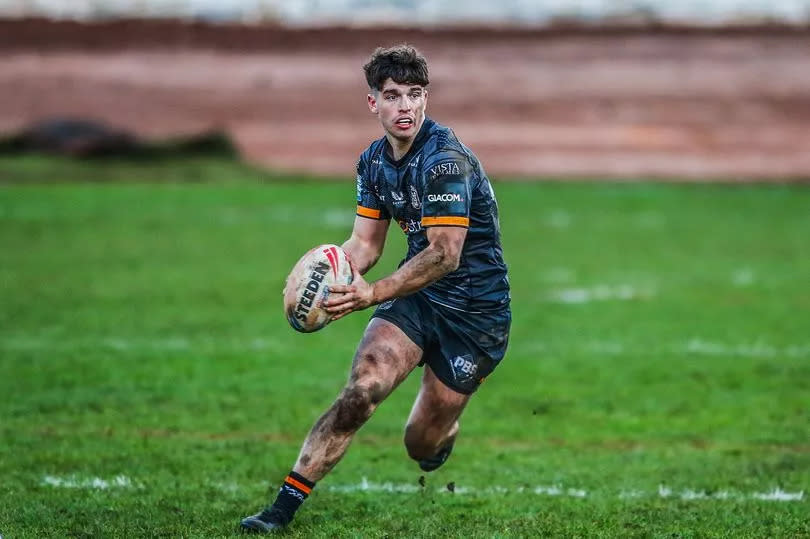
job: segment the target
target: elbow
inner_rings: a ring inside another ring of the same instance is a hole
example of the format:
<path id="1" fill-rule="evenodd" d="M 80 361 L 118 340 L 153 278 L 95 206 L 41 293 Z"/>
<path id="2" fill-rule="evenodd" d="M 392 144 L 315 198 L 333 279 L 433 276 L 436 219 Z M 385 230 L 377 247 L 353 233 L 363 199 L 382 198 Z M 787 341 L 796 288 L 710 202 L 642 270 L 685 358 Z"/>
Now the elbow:
<path id="1" fill-rule="evenodd" d="M 460 249 L 453 248 L 452 246 L 438 245 L 436 248 L 438 256 L 438 265 L 441 269 L 443 274 L 447 274 L 456 270 L 460 264 L 460 256 L 461 254 Z"/>

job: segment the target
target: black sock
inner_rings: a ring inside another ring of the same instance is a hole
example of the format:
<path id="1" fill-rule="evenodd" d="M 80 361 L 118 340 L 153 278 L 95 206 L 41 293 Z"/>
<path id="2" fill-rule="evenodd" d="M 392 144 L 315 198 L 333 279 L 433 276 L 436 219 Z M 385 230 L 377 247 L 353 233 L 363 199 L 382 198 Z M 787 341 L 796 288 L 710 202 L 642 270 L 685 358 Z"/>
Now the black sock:
<path id="1" fill-rule="evenodd" d="M 295 513 L 314 487 L 315 483 L 292 470 L 285 480 L 280 489 L 276 499 L 270 509 L 274 517 L 283 520 L 278 524 L 287 524 L 292 520 Z"/>

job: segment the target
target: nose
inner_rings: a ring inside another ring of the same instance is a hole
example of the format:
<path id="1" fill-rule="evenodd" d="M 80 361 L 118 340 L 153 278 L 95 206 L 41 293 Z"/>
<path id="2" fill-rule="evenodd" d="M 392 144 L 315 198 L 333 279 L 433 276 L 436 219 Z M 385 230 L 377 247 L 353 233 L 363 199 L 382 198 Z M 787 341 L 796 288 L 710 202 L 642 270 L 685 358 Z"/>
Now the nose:
<path id="1" fill-rule="evenodd" d="M 412 105 L 411 98 L 407 95 L 403 95 L 399 101 L 399 112 L 407 112 L 412 109 Z"/>

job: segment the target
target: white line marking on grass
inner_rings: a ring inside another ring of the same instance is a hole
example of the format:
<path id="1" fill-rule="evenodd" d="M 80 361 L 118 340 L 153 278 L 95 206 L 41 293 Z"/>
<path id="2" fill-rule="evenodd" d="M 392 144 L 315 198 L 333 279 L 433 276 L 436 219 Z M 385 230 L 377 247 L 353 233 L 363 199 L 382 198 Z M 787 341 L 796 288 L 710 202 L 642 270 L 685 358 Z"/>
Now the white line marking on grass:
<path id="1" fill-rule="evenodd" d="M 689 501 L 714 499 L 718 500 L 737 499 L 742 499 L 746 497 L 738 494 L 733 494 L 728 491 L 724 490 L 719 491 L 712 494 L 702 490 L 684 489 L 679 493 L 675 493 L 670 489 L 663 486 L 659 486 L 658 493 L 659 497 L 663 498 L 667 498 L 671 496 L 679 497 L 680 499 Z M 643 495 L 642 491 L 639 495 Z"/>
<path id="2" fill-rule="evenodd" d="M 703 491 L 695 491 L 690 489 L 686 489 L 680 493 L 681 499 L 686 500 L 702 500 L 708 498 L 707 494 Z"/>
<path id="3" fill-rule="evenodd" d="M 224 208 L 220 210 L 217 217 L 223 225 L 241 225 L 245 223 L 267 223 L 300 224 L 300 212 L 295 208 L 285 208 L 277 206 L 267 206 L 259 208 Z M 347 211 L 346 207 L 326 207 L 320 209 L 319 213 L 315 214 L 312 219 L 308 220 L 309 225 L 315 225 L 333 228 L 349 228 L 354 221 L 355 215 L 351 210 Z"/>
<path id="4" fill-rule="evenodd" d="M 346 494 L 367 492 L 374 493 L 411 494 L 425 492 L 448 495 L 501 496 L 511 494 L 517 494 L 586 499 L 597 499 L 614 498 L 622 500 L 658 498 L 696 502 L 725 501 L 729 500 L 740 501 L 752 500 L 774 502 L 800 502 L 804 500 L 804 491 L 794 492 L 784 491 L 778 487 L 766 492 L 745 493 L 726 489 L 710 492 L 699 489 L 686 488 L 677 491 L 662 484 L 653 490 L 633 489 L 622 489 L 616 495 L 593 493 L 583 488 L 565 487 L 559 484 L 543 485 L 532 487 L 507 487 L 498 485 L 481 488 L 472 486 L 444 485 L 423 487 L 413 483 L 374 482 L 363 476 L 359 483 L 353 484 L 324 485 L 318 490 Z M 96 488 L 92 479 L 78 480 L 73 477 L 65 479 L 46 476 L 49 485 L 67 488 Z M 232 482 L 213 482 L 209 486 L 232 495 L 249 487 Z M 251 490 L 259 487 L 252 484 Z"/>
<path id="5" fill-rule="evenodd" d="M 238 484 L 234 482 L 215 482 L 210 485 L 219 490 L 231 494 L 238 492 L 240 488 Z"/>
<path id="6" fill-rule="evenodd" d="M 339 209 L 330 209 L 323 212 L 320 215 L 323 224 L 334 228 L 349 227 L 353 224 L 355 217 L 354 213 L 343 208 Z"/>
<path id="7" fill-rule="evenodd" d="M 547 282 L 560 284 L 564 283 L 568 283 L 574 280 L 575 275 L 573 271 L 568 268 L 562 267 L 553 267 L 541 274 L 543 279 Z"/>
<path id="8" fill-rule="evenodd" d="M 737 493 L 727 490 L 720 490 L 710 494 L 705 491 L 687 488 L 677 492 L 664 485 L 659 485 L 656 491 L 648 492 L 639 489 L 621 490 L 618 494 L 618 499 L 638 499 L 652 496 L 690 501 L 731 500 L 755 500 L 779 502 L 796 502 L 804 500 L 804 491 L 794 492 L 785 491 L 778 487 L 767 492 Z M 558 484 L 525 488 L 521 487 L 511 488 L 498 485 L 484 488 L 456 486 L 451 490 L 448 485 L 435 488 L 435 493 L 463 495 L 501 495 L 513 493 L 522 494 L 531 493 L 543 496 L 578 498 L 582 499 L 591 497 L 586 489 L 566 487 Z M 143 489 L 142 485 L 124 475 L 117 475 L 110 479 L 105 479 L 98 477 L 61 476 L 45 475 L 41 481 L 42 485 L 57 488 L 98 490 L 123 489 Z M 342 493 L 369 492 L 401 493 L 412 494 L 426 489 L 415 484 L 386 482 L 382 483 L 373 482 L 363 477 L 360 483 L 344 485 L 325 485 L 325 491 Z M 210 485 L 221 491 L 233 494 L 243 489 L 236 482 L 215 482 Z"/>
<path id="9" fill-rule="evenodd" d="M 563 494 L 563 490 L 558 486 L 538 486 L 533 489 L 534 494 L 539 494 L 551 496 L 559 496 Z"/>
<path id="10" fill-rule="evenodd" d="M 219 339 L 203 337 L 191 339 L 179 336 L 160 338 L 107 336 L 109 337 L 91 337 L 75 339 L 49 338 L 36 338 L 24 336 L 12 336 L 8 337 L 0 337 L 0 349 L 11 350 L 71 350 L 83 348 L 102 349 L 117 352 L 140 351 L 160 351 L 175 352 L 204 349 L 214 349 L 232 351 L 258 351 L 271 350 L 281 346 L 280 342 L 272 339 L 247 337 L 243 338 L 225 338 Z"/>
<path id="11" fill-rule="evenodd" d="M 42 484 L 49 486 L 60 488 L 92 489 L 99 490 L 105 490 L 113 488 L 140 488 L 140 486 L 133 483 L 131 479 L 123 475 L 119 475 L 109 480 L 96 477 L 90 478 L 78 478 L 75 476 L 62 477 L 47 475 L 42 479 Z"/>
<path id="12" fill-rule="evenodd" d="M 561 210 L 555 210 L 548 214 L 545 218 L 545 222 L 547 226 L 554 228 L 568 228 L 572 221 L 571 215 L 567 211 Z"/>
<path id="13" fill-rule="evenodd" d="M 666 221 L 665 217 L 661 214 L 653 212 L 643 212 L 635 215 L 635 223 L 641 228 L 660 228 Z"/>
<path id="14" fill-rule="evenodd" d="M 382 483 L 369 482 L 367 478 L 363 477 L 360 483 L 355 485 L 331 485 L 327 486 L 327 490 L 335 492 L 351 493 L 352 492 L 380 492 L 403 493 L 414 493 L 420 491 L 421 487 L 409 484 L 396 484 L 388 482 Z"/>
<path id="15" fill-rule="evenodd" d="M 593 341 L 585 344 L 585 349 L 590 352 L 602 355 L 620 355 L 624 353 L 624 347 L 622 343 L 610 341 Z"/>
<path id="16" fill-rule="evenodd" d="M 570 288 L 553 291 L 548 295 L 547 299 L 552 302 L 571 304 L 582 304 L 597 301 L 606 301 L 617 300 L 624 301 L 642 299 L 648 299 L 655 295 L 655 291 L 650 287 L 641 288 L 626 284 L 621 285 L 599 285 L 589 288 Z"/>
<path id="17" fill-rule="evenodd" d="M 408 484 L 380 483 L 370 482 L 364 476 L 359 484 L 349 485 L 331 485 L 326 487 L 328 491 L 345 493 L 360 492 L 416 493 L 424 489 L 416 485 Z M 534 487 L 531 491 L 536 494 L 551 496 L 564 496 L 582 498 L 587 497 L 587 493 L 584 489 L 564 488 L 558 485 Z M 511 492 L 520 493 L 526 492 L 523 486 L 513 489 L 502 486 L 494 486 L 483 489 L 477 489 L 473 487 L 454 486 L 453 493 L 458 494 L 507 494 Z M 451 492 L 445 485 L 435 489 L 437 493 Z"/>
<path id="18" fill-rule="evenodd" d="M 732 284 L 738 287 L 744 287 L 752 285 L 755 281 L 755 277 L 753 271 L 749 268 L 740 268 L 732 273 L 731 280 Z"/>
<path id="19" fill-rule="evenodd" d="M 187 350 L 191 348 L 191 344 L 188 339 L 180 337 L 172 337 L 161 339 L 134 339 L 116 338 L 106 338 L 101 341 L 103 345 L 118 351 L 122 351 L 137 348 L 146 348 L 158 350 L 165 350 L 172 351 Z"/>
<path id="20" fill-rule="evenodd" d="M 736 356 L 758 358 L 771 358 L 781 356 L 797 358 L 810 357 L 810 345 L 795 345 L 784 347 L 778 347 L 759 341 L 752 343 L 729 344 L 707 341 L 700 338 L 692 338 L 687 342 L 686 351 L 693 354 L 715 356 Z"/>
<path id="21" fill-rule="evenodd" d="M 771 491 L 766 493 L 756 493 L 752 496 L 757 499 L 771 501 L 800 501 L 803 499 L 804 491 L 796 493 L 782 491 L 780 488 L 776 488 Z"/>
<path id="22" fill-rule="evenodd" d="M 703 490 L 687 488 L 677 491 L 660 484 L 656 490 L 651 492 L 637 489 L 619 491 L 617 499 L 636 499 L 654 497 L 691 501 L 732 500 L 756 500 L 785 502 L 802 501 L 804 497 L 804 491 L 794 492 L 787 492 L 777 488 L 769 492 L 745 494 L 722 489 L 711 494 Z M 473 487 L 455 486 L 451 493 L 461 495 L 495 495 L 532 493 L 537 495 L 559 497 L 586 498 L 591 497 L 586 489 L 565 487 L 561 485 L 542 485 L 526 489 L 522 487 L 512 488 L 501 486 L 493 486 L 480 489 Z M 327 491 L 344 493 L 363 492 L 416 493 L 425 490 L 414 484 L 378 483 L 372 482 L 363 477 L 360 483 L 351 485 L 330 485 L 325 487 Z M 435 493 L 450 494 L 451 492 L 445 485 L 435 488 Z"/>
<path id="23" fill-rule="evenodd" d="M 275 344 L 274 342 L 263 338 L 256 338 L 250 341 L 250 348 L 254 350 L 266 350 L 272 348 Z"/>

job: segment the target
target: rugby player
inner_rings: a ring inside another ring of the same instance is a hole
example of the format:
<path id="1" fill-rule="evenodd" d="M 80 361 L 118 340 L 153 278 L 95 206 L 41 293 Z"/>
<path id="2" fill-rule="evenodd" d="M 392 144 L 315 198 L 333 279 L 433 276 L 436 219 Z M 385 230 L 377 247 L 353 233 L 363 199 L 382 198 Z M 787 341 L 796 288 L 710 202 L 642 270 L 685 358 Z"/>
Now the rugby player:
<path id="1" fill-rule="evenodd" d="M 434 471 L 448 459 L 459 431 L 459 419 L 472 394 L 503 359 L 507 346 L 511 319 L 509 284 L 501 247 L 497 205 L 492 186 L 476 156 L 447 128 L 425 116 L 428 93 L 428 67 L 425 58 L 410 45 L 376 49 L 364 69 L 369 88 L 368 108 L 379 120 L 385 135 L 364 150 L 357 165 L 357 211 L 352 235 L 342 246 L 350 258 L 354 276 L 351 285 L 332 287 L 326 306 L 336 319 L 377 304 L 354 357 L 348 382 L 330 408 L 318 419 L 304 443 L 294 467 L 282 485 L 275 501 L 260 513 L 243 519 L 240 526 L 250 531 L 267 532 L 286 526 L 314 487 L 340 460 L 355 434 L 384 399 L 418 366 L 424 366 L 421 385 L 405 428 L 404 442 L 408 455 L 425 471 Z M 379 260 L 391 219 L 397 222 L 409 240 L 407 255 L 394 273 L 371 284 L 361 277 Z"/>

